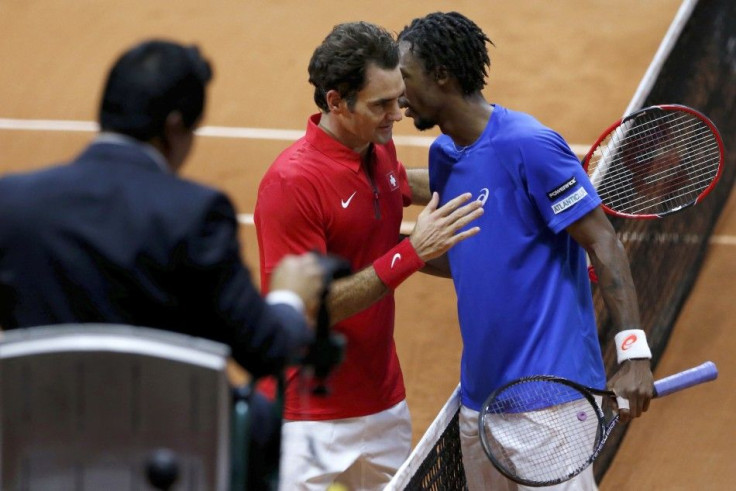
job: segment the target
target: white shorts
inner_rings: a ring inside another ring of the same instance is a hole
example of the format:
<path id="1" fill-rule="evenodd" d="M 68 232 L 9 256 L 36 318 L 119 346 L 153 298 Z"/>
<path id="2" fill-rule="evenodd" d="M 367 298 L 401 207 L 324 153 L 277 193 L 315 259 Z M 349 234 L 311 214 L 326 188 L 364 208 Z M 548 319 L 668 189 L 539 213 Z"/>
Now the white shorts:
<path id="1" fill-rule="evenodd" d="M 597 491 L 592 465 L 587 467 L 584 471 L 568 481 L 557 485 L 545 487 L 530 487 L 521 485 L 509 480 L 498 471 L 493 465 L 483 449 L 479 433 L 479 412 L 461 405 L 459 421 L 459 428 L 463 458 L 463 463 L 469 491 L 480 491 L 489 489 L 511 491 L 526 491 L 543 490 L 566 491 Z M 533 453 L 534 448 L 530 447 L 529 452 Z"/>
<path id="2" fill-rule="evenodd" d="M 284 421 L 282 428 L 281 455 L 279 474 L 279 491 L 307 490 L 326 490 L 332 483 L 341 484 L 350 490 L 382 490 L 410 453 L 412 441 L 410 415 L 406 401 L 402 401 L 393 407 L 378 413 L 362 417 L 323 421 Z"/>

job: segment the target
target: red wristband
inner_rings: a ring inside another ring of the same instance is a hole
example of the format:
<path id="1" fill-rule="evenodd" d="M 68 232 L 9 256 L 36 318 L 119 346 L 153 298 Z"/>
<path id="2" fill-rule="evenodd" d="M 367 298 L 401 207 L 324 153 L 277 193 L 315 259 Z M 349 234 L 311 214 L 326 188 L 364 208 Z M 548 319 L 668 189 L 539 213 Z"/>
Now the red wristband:
<path id="1" fill-rule="evenodd" d="M 402 282 L 412 274 L 422 268 L 425 264 L 417 254 L 409 239 L 406 238 L 385 254 L 374 261 L 373 266 L 377 275 L 386 286 L 394 291 Z"/>

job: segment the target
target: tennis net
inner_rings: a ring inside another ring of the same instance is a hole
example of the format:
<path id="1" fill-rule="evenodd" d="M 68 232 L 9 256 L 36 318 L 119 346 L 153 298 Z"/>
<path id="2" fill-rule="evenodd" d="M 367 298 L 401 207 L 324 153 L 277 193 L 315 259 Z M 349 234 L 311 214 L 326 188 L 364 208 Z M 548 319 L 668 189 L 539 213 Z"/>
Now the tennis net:
<path id="1" fill-rule="evenodd" d="M 459 384 L 416 446 L 407 460 L 399 469 L 384 491 L 415 490 L 444 491 L 467 490 L 461 455 L 458 423 L 460 403 L 459 390 Z"/>

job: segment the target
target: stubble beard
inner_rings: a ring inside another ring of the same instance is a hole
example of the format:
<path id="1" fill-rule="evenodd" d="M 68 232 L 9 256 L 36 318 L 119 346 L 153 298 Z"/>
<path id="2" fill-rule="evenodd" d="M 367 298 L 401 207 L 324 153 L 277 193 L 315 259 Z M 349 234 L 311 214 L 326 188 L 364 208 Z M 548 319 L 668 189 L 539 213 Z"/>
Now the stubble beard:
<path id="1" fill-rule="evenodd" d="M 420 131 L 425 131 L 433 128 L 436 126 L 436 122 L 426 118 L 414 118 L 414 124 L 415 128 Z"/>

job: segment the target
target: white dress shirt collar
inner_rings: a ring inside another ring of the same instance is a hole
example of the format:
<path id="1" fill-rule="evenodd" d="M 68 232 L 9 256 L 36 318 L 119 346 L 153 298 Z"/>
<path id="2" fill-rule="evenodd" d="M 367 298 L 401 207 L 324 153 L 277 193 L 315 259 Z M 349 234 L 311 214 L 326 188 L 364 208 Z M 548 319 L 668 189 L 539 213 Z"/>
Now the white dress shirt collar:
<path id="1" fill-rule="evenodd" d="M 100 132 L 93 143 L 106 143 L 124 145 L 135 146 L 148 155 L 156 164 L 163 172 L 172 173 L 164 156 L 153 146 L 147 143 L 143 142 L 122 134 L 111 132 Z"/>

